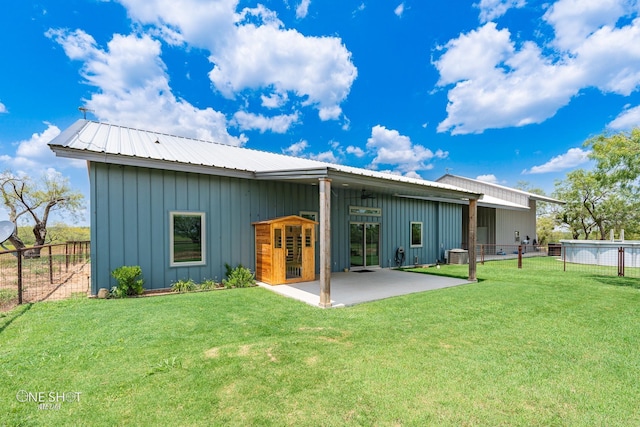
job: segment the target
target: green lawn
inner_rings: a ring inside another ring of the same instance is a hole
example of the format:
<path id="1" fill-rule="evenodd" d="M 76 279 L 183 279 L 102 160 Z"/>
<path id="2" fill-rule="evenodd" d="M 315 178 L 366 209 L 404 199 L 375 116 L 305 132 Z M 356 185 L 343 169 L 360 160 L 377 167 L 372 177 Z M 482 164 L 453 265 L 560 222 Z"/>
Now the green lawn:
<path id="1" fill-rule="evenodd" d="M 0 317 L 0 425 L 58 425 L 287 426 L 398 425 L 475 426 L 519 425 L 614 426 L 640 425 L 640 281 L 549 271 L 506 270 L 488 263 L 478 266 L 479 283 L 389 299 L 347 308 L 322 310 L 255 288 L 119 300 L 71 300 L 23 306 Z M 437 273 L 465 276 L 466 266 L 444 266 Z M 49 406 L 40 410 L 38 399 Z"/>

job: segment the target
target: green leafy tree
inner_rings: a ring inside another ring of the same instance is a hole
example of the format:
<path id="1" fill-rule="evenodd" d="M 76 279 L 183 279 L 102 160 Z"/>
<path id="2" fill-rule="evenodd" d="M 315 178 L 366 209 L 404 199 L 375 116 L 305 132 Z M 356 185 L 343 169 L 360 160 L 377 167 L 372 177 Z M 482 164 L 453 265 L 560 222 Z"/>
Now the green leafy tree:
<path id="1" fill-rule="evenodd" d="M 611 135 L 602 134 L 586 141 L 584 145 L 591 149 L 590 157 L 597 162 L 596 172 L 604 176 L 601 178 L 618 184 L 622 187 L 637 193 L 639 186 L 638 177 L 640 177 L 640 128 L 635 128 L 629 132 L 623 132 Z"/>
<path id="2" fill-rule="evenodd" d="M 546 215 L 538 218 L 537 223 L 537 234 L 539 241 L 539 245 L 546 245 L 550 243 L 557 242 L 562 239 L 571 238 L 571 236 L 567 235 L 567 232 L 562 230 L 558 228 L 558 224 L 555 218 L 550 215 Z"/>
<path id="3" fill-rule="evenodd" d="M 556 189 L 553 196 L 564 201 L 565 205 L 557 208 L 555 217 L 557 222 L 568 227 L 573 239 L 589 239 L 592 233 L 597 227 L 596 222 L 592 215 L 602 196 L 596 186 L 594 174 L 580 169 L 569 173 L 564 181 L 556 182 Z M 591 212 L 587 207 L 591 206 Z"/>
<path id="4" fill-rule="evenodd" d="M 26 244 L 18 237 L 17 228 L 18 221 L 23 217 L 25 221 L 34 223 L 32 230 L 36 246 L 45 244 L 47 236 L 47 224 L 52 213 L 57 211 L 76 217 L 82 207 L 83 195 L 71 188 L 67 179 L 58 174 L 45 174 L 37 182 L 25 176 L 19 176 L 10 171 L 5 171 L 0 176 L 0 189 L 2 200 L 9 213 L 9 218 L 16 226 L 16 230 L 9 240 L 16 249 L 23 249 Z M 35 248 L 34 255 L 39 254 L 39 249 Z"/>
<path id="5" fill-rule="evenodd" d="M 640 129 L 635 129 L 630 132 L 611 135 L 602 134 L 586 141 L 584 146 L 590 148 L 590 158 L 596 162 L 595 168 L 590 171 L 579 169 L 568 173 L 565 180 L 557 183 L 554 196 L 568 203 L 556 212 L 556 217 L 559 222 L 569 227 L 574 238 L 582 236 L 588 240 L 594 230 L 600 239 L 607 239 L 608 230 L 614 230 L 618 232 L 623 228 L 630 233 L 626 236 L 637 234 L 640 228 L 640 217 L 637 212 L 640 207 L 640 188 L 639 184 L 640 170 Z"/>

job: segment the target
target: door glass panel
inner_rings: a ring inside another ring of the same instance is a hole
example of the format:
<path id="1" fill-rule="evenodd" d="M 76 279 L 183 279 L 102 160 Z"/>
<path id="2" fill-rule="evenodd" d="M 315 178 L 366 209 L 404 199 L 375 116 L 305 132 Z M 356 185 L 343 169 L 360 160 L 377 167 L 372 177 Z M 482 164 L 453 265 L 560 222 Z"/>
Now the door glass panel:
<path id="1" fill-rule="evenodd" d="M 302 226 L 287 226 L 285 230 L 286 254 L 286 275 L 287 279 L 301 277 L 302 273 Z"/>
<path id="2" fill-rule="evenodd" d="M 360 267 L 364 266 L 364 224 L 358 223 L 351 223 L 350 226 L 350 267 Z"/>
<path id="3" fill-rule="evenodd" d="M 310 228 L 306 228 L 305 231 L 305 246 L 307 247 L 311 247 L 312 245 L 312 229 Z"/>
<path id="4" fill-rule="evenodd" d="M 380 226 L 376 223 L 350 223 L 350 264 L 351 268 L 365 267 L 370 266 L 380 266 L 379 258 L 380 254 Z"/>
<path id="5" fill-rule="evenodd" d="M 379 224 L 371 223 L 366 225 L 366 237 L 365 241 L 366 245 L 366 266 L 380 266 L 379 257 Z"/>
<path id="6" fill-rule="evenodd" d="M 277 248 L 282 248 L 282 230 L 278 228 L 277 228 L 275 229 L 274 230 L 274 247 Z"/>

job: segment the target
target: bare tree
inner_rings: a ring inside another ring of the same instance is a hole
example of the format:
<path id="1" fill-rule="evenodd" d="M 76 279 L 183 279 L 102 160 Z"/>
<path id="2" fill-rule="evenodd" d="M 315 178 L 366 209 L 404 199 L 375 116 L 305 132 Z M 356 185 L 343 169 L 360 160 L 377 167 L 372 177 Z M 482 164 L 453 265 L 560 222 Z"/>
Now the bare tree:
<path id="1" fill-rule="evenodd" d="M 0 190 L 3 203 L 8 210 L 10 219 L 16 226 L 14 233 L 9 239 L 16 249 L 22 249 L 26 246 L 17 234 L 18 220 L 22 217 L 30 217 L 30 222 L 34 224 L 32 229 L 35 238 L 36 246 L 45 245 L 47 233 L 47 223 L 52 212 L 57 211 L 65 212 L 76 217 L 82 207 L 83 195 L 76 191 L 72 190 L 67 179 L 58 174 L 44 174 L 38 182 L 34 182 L 26 176 L 19 176 L 10 171 L 5 171 L 0 176 Z M 39 255 L 39 248 L 33 250 L 34 255 Z"/>

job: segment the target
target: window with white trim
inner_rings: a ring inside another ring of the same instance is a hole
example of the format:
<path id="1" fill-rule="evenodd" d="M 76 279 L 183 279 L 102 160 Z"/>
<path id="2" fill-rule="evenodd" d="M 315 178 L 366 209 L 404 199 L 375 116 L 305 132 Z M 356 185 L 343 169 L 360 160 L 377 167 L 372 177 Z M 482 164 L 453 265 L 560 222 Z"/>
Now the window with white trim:
<path id="1" fill-rule="evenodd" d="M 423 222 L 411 222 L 411 247 L 423 247 L 423 239 L 422 234 Z"/>
<path id="2" fill-rule="evenodd" d="M 174 212 L 170 212 L 170 266 L 174 267 L 181 266 L 193 266 L 206 264 L 205 217 L 205 212 L 189 212 L 178 211 Z"/>

